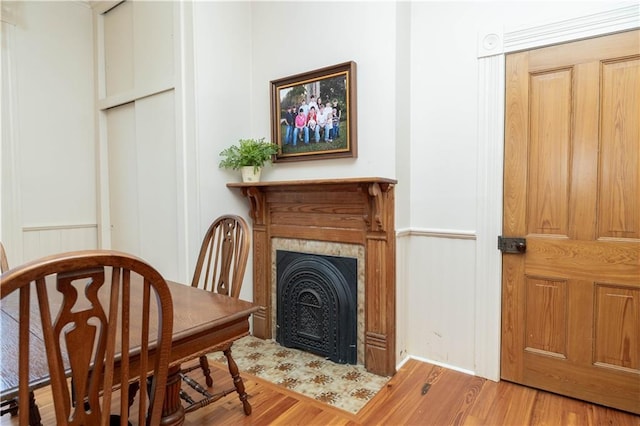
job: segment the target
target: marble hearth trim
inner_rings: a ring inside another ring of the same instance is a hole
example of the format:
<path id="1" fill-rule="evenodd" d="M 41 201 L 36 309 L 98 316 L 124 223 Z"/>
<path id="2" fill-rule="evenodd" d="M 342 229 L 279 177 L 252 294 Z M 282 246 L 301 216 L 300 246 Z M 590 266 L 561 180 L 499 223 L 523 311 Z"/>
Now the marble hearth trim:
<path id="1" fill-rule="evenodd" d="M 277 250 L 283 250 L 304 253 L 355 258 L 357 258 L 357 364 L 364 364 L 365 360 L 364 350 L 365 346 L 365 314 L 364 310 L 365 304 L 365 251 L 364 246 L 355 244 L 350 244 L 322 241 L 304 240 L 284 238 L 271 238 L 271 256 L 272 260 L 271 275 L 271 298 L 272 302 L 271 321 L 272 336 L 276 337 L 277 309 L 277 293 L 276 254 Z"/>

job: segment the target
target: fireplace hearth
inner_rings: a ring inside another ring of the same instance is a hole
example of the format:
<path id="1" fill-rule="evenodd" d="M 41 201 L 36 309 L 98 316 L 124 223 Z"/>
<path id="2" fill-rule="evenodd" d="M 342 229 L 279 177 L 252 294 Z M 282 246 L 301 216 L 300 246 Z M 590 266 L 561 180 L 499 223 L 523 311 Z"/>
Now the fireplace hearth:
<path id="1" fill-rule="evenodd" d="M 240 189 L 249 202 L 249 212 L 253 222 L 253 300 L 262 307 L 253 317 L 253 336 L 265 339 L 274 338 L 277 306 L 275 283 L 273 241 L 283 239 L 363 247 L 363 285 L 358 287 L 358 296 L 365 298 L 358 308 L 358 325 L 363 324 L 362 328 L 358 328 L 358 350 L 362 349 L 362 358 L 367 371 L 388 377 L 395 373 L 396 357 L 396 263 L 394 203 L 394 187 L 397 180 L 377 177 L 262 182 L 252 183 L 228 183 L 227 187 Z"/>
<path id="2" fill-rule="evenodd" d="M 296 348 L 317 354 L 338 363 L 357 364 L 357 260 L 353 258 L 320 255 L 279 250 L 276 253 L 277 292 L 277 317 L 276 340 L 285 347 Z"/>

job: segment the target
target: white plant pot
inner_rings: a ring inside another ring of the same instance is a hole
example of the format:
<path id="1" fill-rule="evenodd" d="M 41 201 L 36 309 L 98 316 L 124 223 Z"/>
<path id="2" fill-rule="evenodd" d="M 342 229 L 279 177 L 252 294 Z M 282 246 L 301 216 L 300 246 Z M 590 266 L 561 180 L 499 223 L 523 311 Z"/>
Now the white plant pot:
<path id="1" fill-rule="evenodd" d="M 243 166 L 245 167 L 241 167 L 242 179 L 243 182 L 260 182 L 261 168 L 257 168 L 257 170 L 252 166 Z"/>

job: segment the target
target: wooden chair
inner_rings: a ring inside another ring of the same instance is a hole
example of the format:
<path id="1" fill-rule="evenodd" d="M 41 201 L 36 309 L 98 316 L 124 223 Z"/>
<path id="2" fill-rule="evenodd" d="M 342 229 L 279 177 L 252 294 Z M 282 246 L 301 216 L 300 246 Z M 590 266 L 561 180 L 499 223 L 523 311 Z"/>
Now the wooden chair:
<path id="1" fill-rule="evenodd" d="M 40 421 L 41 419 L 39 409 L 35 401 L 35 397 L 33 391 L 30 390 L 27 403 L 22 405 L 28 407 L 29 417 L 29 425 L 41 425 Z M 13 417 L 17 416 L 19 409 L 19 405 L 17 397 L 0 402 L 0 416 L 7 414 L 9 414 Z M 0 273 L 3 273 L 9 270 L 9 264 L 5 249 L 2 243 L 0 241 Z"/>
<path id="2" fill-rule="evenodd" d="M 0 404 L 0 415 L 11 414 L 12 417 L 17 415 L 18 411 L 18 402 L 16 398 L 8 400 L 2 401 Z M 6 272 L 9 268 L 8 261 L 5 249 L 2 243 L 0 241 L 0 273 Z"/>
<path id="3" fill-rule="evenodd" d="M 242 217 L 234 215 L 223 215 L 215 220 L 209 228 L 203 240 L 191 284 L 194 287 L 226 295 L 235 298 L 239 297 L 246 267 L 250 243 L 249 234 L 250 230 L 248 225 Z M 237 365 L 233 359 L 231 353 L 232 342 L 212 349 L 211 352 L 222 351 L 227 359 L 229 371 L 233 378 L 235 389 L 224 390 L 213 395 L 209 391 L 186 374 L 201 367 L 208 388 L 213 386 L 207 355 L 200 356 L 199 363 L 187 368 L 182 368 L 182 380 L 205 397 L 199 401 L 195 401 L 185 392 L 181 390 L 181 397 L 190 405 L 185 408 L 185 414 L 209 404 L 234 391 L 238 393 L 246 415 L 251 414 L 251 409 Z"/>
<path id="4" fill-rule="evenodd" d="M 7 256 L 6 255 L 5 249 L 2 243 L 0 241 L 0 273 L 4 273 L 5 272 L 9 269 Z"/>
<path id="5" fill-rule="evenodd" d="M 130 385 L 144 379 L 148 392 L 141 392 L 138 401 L 138 424 L 159 425 L 167 380 L 173 322 L 173 309 L 170 291 L 164 279 L 154 268 L 138 258 L 114 251 L 93 250 L 67 253 L 46 257 L 23 265 L 3 273 L 0 281 L 0 299 L 5 303 L 16 303 L 19 308 L 19 347 L 16 361 L 19 373 L 18 396 L 19 401 L 28 399 L 30 374 L 37 374 L 29 360 L 46 356 L 55 410 L 57 425 L 107 425 L 115 419 L 122 425 L 128 425 L 129 418 Z M 119 416 L 111 413 L 113 390 L 121 387 Z M 43 339 L 39 348 L 28 335 L 35 328 L 41 328 Z M 28 410 L 19 410 L 19 425 L 29 425 Z"/>

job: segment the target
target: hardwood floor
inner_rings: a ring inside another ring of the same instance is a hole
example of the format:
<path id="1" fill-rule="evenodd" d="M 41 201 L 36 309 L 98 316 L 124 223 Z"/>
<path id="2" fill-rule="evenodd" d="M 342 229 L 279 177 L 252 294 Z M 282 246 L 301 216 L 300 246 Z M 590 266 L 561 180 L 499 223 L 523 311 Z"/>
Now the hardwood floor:
<path id="1" fill-rule="evenodd" d="M 242 374 L 253 410 L 251 416 L 245 416 L 236 394 L 232 394 L 213 404 L 188 415 L 184 425 L 208 425 L 213 424 L 236 425 L 463 425 L 573 425 L 586 426 L 591 425 L 640 426 L 640 416 L 568 398 L 502 381 L 498 383 L 410 359 L 380 392 L 355 416 L 247 374 Z M 44 425 L 54 424 L 51 395 L 46 388 L 36 393 Z M 226 387 L 232 383 L 227 371 L 213 368 L 214 382 Z M 0 425 L 17 425 L 17 419 L 5 415 L 0 420 Z M 425 384 L 430 384 L 429 389 L 423 394 Z"/>

